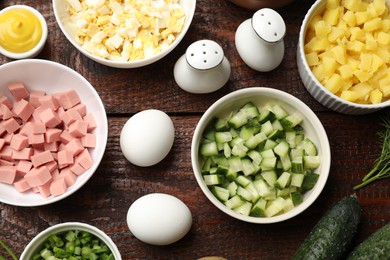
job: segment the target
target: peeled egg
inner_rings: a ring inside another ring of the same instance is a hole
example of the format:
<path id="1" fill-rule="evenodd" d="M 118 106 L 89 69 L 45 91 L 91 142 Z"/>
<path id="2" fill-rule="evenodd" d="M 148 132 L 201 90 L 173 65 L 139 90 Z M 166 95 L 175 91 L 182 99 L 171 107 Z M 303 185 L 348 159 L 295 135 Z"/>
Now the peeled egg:
<path id="1" fill-rule="evenodd" d="M 149 110 L 145 110 L 138 113 L 133 116 L 127 121 L 122 129 L 120 137 L 120 146 L 123 154 L 127 160 L 136 165 L 144 167 L 151 166 L 158 163 L 165 158 L 173 146 L 174 138 L 174 126 L 172 121 L 168 115 L 160 110 L 151 109 Z"/>
<path id="2" fill-rule="evenodd" d="M 135 237 L 144 242 L 153 245 L 167 245 L 176 242 L 187 234 L 191 227 L 192 223 L 192 216 L 188 207 L 180 200 L 174 196 L 161 193 L 152 193 L 139 198 L 129 208 L 127 215 L 127 223 L 131 232 Z"/>

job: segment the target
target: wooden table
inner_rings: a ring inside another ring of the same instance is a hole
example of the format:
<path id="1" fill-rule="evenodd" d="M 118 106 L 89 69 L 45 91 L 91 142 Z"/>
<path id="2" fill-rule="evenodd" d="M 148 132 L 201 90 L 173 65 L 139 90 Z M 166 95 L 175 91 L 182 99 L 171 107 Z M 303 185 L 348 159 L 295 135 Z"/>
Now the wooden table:
<path id="1" fill-rule="evenodd" d="M 49 27 L 49 36 L 44 50 L 37 58 L 52 60 L 68 66 L 83 75 L 96 88 L 106 108 L 109 125 L 108 143 L 104 157 L 97 171 L 87 184 L 68 198 L 50 205 L 38 207 L 17 207 L 0 203 L 0 238 L 19 255 L 32 238 L 47 227 L 63 222 L 78 221 L 93 225 L 105 231 L 117 245 L 124 259 L 195 259 L 203 256 L 216 255 L 231 259 L 289 259 L 323 214 L 334 202 L 352 193 L 352 189 L 370 169 L 379 151 L 376 132 L 382 129 L 380 123 L 384 111 L 362 116 L 343 115 L 329 110 L 316 102 L 306 90 L 300 79 L 296 64 L 296 51 L 299 31 L 304 15 L 314 1 L 297 0 L 291 5 L 278 10 L 285 20 L 287 27 L 285 39 L 286 51 L 282 64 L 270 73 L 256 72 L 245 65 L 238 55 L 234 42 L 235 31 L 239 24 L 252 16 L 253 11 L 243 9 L 225 0 L 198 0 L 195 16 L 187 35 L 174 51 L 157 63 L 136 69 L 115 69 L 98 64 L 85 57 L 68 42 L 57 24 L 53 13 L 51 0 L 2 0 L 0 4 L 0 9 L 13 4 L 26 4 L 34 7 L 44 14 Z M 332 156 L 331 172 L 324 190 L 312 206 L 299 216 L 281 223 L 265 225 L 259 225 L 242 222 L 226 215 L 209 202 L 198 186 L 192 171 L 190 153 L 191 140 L 196 125 L 205 110 L 219 98 L 233 91 L 253 86 L 269 87 L 285 91 L 299 98 L 313 109 L 325 127 L 330 141 Z M 193 218 L 192 228 L 184 238 L 172 245 L 159 247 L 145 244 L 136 239 L 130 232 L 126 223 L 126 215 L 129 207 L 138 197 L 155 192 L 167 193 L 178 197 L 190 208 Z M 175 126 L 175 140 L 172 150 L 164 160 L 155 166 L 143 168 L 132 165 L 122 155 L 119 145 L 119 135 L 124 124 L 134 113 L 151 108 L 162 110 L 171 117 Z M 218 42 L 223 48 L 232 68 L 230 80 L 223 88 L 214 93 L 201 95 L 189 94 L 178 87 L 173 77 L 174 64 L 190 44 L 201 39 L 209 39 Z M 363 209 L 361 224 L 353 245 L 359 243 L 390 220 L 390 179 L 384 179 L 356 192 Z M 0 55 L 0 64 L 12 61 Z"/>

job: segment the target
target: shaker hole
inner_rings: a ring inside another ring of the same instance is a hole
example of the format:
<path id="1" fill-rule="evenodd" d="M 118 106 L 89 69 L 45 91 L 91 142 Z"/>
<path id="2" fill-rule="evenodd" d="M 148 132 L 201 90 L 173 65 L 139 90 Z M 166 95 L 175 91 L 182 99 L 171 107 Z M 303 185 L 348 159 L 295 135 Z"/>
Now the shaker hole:
<path id="1" fill-rule="evenodd" d="M 206 46 L 205 42 L 204 44 L 203 42 L 202 46 Z"/>
<path id="2" fill-rule="evenodd" d="M 271 22 L 269 20 L 268 25 L 271 25 Z"/>
<path id="3" fill-rule="evenodd" d="M 276 31 L 274 34 L 275 38 L 277 35 Z"/>
<path id="4" fill-rule="evenodd" d="M 263 12 L 262 14 L 261 12 L 261 16 L 264 16 Z"/>
<path id="5" fill-rule="evenodd" d="M 206 52 L 206 51 L 204 51 L 203 53 L 205 56 Z"/>
<path id="6" fill-rule="evenodd" d="M 194 53 L 189 54 L 192 56 L 194 56 Z"/>
<path id="7" fill-rule="evenodd" d="M 205 63 L 207 63 L 207 60 L 202 61 Z"/>
<path id="8" fill-rule="evenodd" d="M 215 54 L 218 54 L 218 51 L 215 51 Z"/>

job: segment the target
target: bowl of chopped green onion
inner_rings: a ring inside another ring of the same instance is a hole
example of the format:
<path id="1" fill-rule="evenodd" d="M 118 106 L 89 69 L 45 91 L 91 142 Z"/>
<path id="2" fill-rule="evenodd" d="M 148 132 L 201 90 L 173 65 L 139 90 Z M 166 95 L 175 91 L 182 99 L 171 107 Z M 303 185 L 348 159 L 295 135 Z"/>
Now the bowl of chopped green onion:
<path id="1" fill-rule="evenodd" d="M 257 87 L 251 87 L 233 92 L 219 99 L 207 109 L 199 121 L 193 135 L 191 150 L 192 167 L 198 184 L 208 199 L 218 208 L 230 216 L 243 221 L 262 224 L 279 222 L 292 218 L 305 210 L 315 201 L 322 191 L 325 185 L 329 174 L 331 159 L 330 147 L 327 135 L 321 122 L 312 110 L 299 99 L 283 91 L 269 88 Z"/>
<path id="2" fill-rule="evenodd" d="M 23 252 L 20 259 L 25 260 L 54 259 L 91 259 L 114 260 L 122 260 L 121 255 L 117 247 L 108 235 L 99 229 L 88 224 L 77 222 L 67 222 L 52 226 L 43 231 L 36 236 L 31 241 L 26 247 Z"/>

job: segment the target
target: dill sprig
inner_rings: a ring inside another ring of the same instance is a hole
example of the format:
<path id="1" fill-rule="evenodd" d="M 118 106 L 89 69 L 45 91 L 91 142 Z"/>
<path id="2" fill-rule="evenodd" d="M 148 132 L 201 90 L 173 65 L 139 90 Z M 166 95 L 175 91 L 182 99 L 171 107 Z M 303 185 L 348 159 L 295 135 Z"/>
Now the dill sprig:
<path id="1" fill-rule="evenodd" d="M 378 132 L 379 141 L 382 147 L 381 152 L 379 156 L 374 163 L 374 165 L 370 172 L 363 178 L 361 183 L 353 188 L 355 190 L 362 188 L 371 183 L 377 180 L 386 178 L 390 178 L 390 114 L 388 113 L 383 119 L 382 124 L 384 127 L 383 131 Z"/>
<path id="2" fill-rule="evenodd" d="M 1 240 L 0 239 L 0 244 L 7 252 L 12 258 L 14 260 L 18 260 L 17 256 L 13 253 L 5 243 Z M 5 257 L 0 255 L 0 259 L 6 259 Z"/>

